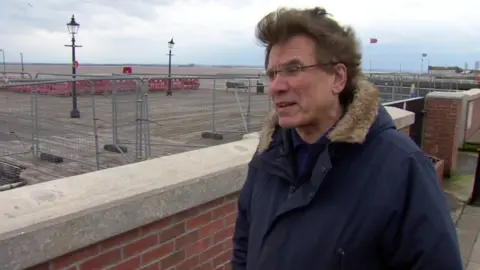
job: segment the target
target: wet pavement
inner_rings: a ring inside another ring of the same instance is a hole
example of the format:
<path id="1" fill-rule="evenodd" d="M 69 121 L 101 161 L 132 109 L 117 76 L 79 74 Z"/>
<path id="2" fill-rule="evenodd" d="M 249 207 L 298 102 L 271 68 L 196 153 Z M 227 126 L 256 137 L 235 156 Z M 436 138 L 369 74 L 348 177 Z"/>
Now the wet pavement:
<path id="1" fill-rule="evenodd" d="M 448 180 L 446 178 L 444 189 L 457 230 L 463 262 L 466 270 L 480 270 L 480 207 L 474 206 L 467 206 L 466 203 L 469 199 L 472 191 L 477 161 L 477 153 L 471 153 L 461 152 L 459 155 L 457 168 Z"/>

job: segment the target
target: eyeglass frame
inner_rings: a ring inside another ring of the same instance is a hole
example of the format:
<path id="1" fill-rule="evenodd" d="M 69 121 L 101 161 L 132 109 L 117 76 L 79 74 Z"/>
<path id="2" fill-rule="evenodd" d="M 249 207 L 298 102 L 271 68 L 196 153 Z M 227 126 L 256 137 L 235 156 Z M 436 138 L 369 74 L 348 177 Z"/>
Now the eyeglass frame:
<path id="1" fill-rule="evenodd" d="M 279 68 L 271 69 L 266 71 L 266 75 L 269 79 L 271 82 L 278 75 L 279 75 L 285 78 L 298 76 L 301 73 L 313 68 L 329 66 L 338 64 L 338 62 L 328 62 L 326 63 L 318 63 L 310 65 L 294 64 L 288 64 L 284 65 Z M 292 71 L 288 71 L 289 68 L 296 68 L 296 70 Z M 287 73 L 290 72 L 290 74 Z"/>

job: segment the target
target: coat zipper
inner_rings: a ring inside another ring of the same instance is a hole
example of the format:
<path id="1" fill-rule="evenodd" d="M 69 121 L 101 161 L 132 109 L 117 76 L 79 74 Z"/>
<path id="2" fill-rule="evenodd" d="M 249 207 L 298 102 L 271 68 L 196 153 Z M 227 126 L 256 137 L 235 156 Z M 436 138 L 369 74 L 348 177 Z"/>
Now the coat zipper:
<path id="1" fill-rule="evenodd" d="M 345 251 L 341 248 L 337 248 L 336 252 L 337 254 L 340 258 L 340 269 L 338 270 L 346 270 L 345 265 Z"/>

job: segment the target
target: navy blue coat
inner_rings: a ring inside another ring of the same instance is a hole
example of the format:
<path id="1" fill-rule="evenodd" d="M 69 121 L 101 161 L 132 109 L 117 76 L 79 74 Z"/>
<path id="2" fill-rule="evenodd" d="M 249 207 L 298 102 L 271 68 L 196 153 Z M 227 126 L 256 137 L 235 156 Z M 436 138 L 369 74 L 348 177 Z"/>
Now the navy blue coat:
<path id="1" fill-rule="evenodd" d="M 231 263 L 234 270 L 376 270 L 384 269 L 421 270 L 463 270 L 456 232 L 445 197 L 438 184 L 433 164 L 411 139 L 401 132 L 397 131 L 389 114 L 379 103 L 378 92 L 369 83 L 363 82 L 349 109 L 329 136 L 329 144 L 319 154 L 310 179 L 303 183 L 296 183 L 294 156 L 292 152 L 291 132 L 277 127 L 275 115 L 267 122 L 262 132 L 259 148 L 249 165 L 248 175 L 238 201 L 238 215 L 233 239 L 234 249 Z"/>

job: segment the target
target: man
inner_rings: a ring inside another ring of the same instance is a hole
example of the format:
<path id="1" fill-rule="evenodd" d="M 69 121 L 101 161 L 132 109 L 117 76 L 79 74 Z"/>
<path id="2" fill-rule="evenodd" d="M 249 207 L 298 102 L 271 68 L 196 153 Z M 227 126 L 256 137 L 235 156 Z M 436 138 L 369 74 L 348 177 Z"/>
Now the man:
<path id="1" fill-rule="evenodd" d="M 433 164 L 419 148 L 405 135 L 397 130 L 389 114 L 380 104 L 379 91 L 364 79 L 361 69 L 361 58 L 353 29 L 338 24 L 322 8 L 304 9 L 281 9 L 265 16 L 257 25 L 257 39 L 266 46 L 266 73 L 271 82 L 269 93 L 274 105 L 274 112 L 268 116 L 261 134 L 258 150 L 249 165 L 248 176 L 238 201 L 238 215 L 233 240 L 234 246 L 232 264 L 234 270 L 373 270 L 386 269 L 419 270 L 463 270 L 455 228 L 445 198 L 438 184 Z"/>

